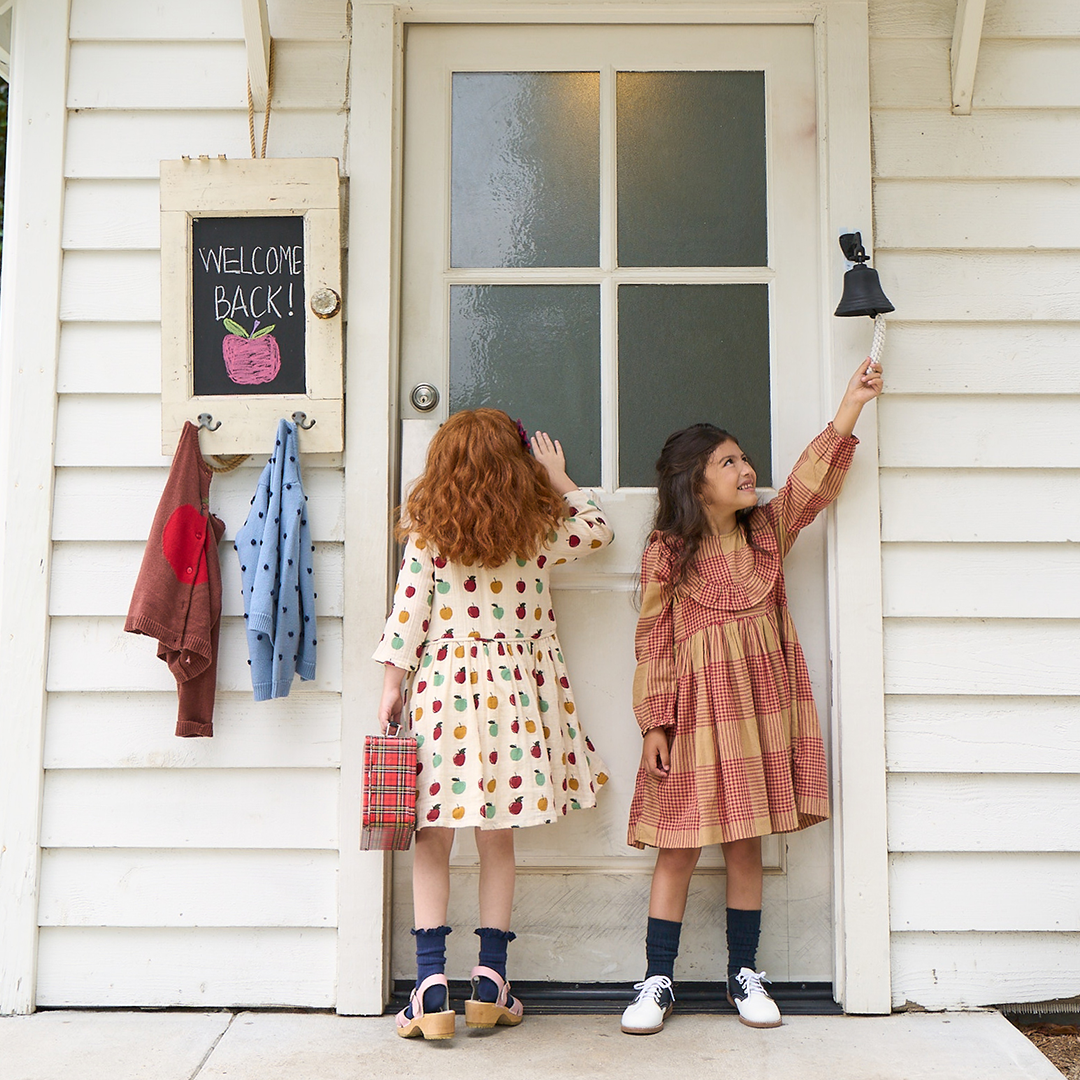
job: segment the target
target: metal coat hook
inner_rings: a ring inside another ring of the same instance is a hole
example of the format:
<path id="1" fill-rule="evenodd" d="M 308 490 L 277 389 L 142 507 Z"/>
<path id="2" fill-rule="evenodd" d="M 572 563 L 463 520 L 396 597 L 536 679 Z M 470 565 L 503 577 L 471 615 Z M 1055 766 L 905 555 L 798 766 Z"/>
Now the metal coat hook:
<path id="1" fill-rule="evenodd" d="M 305 430 L 310 430 L 316 423 L 315 418 L 307 423 L 307 414 L 302 411 L 297 411 L 292 414 L 292 419 L 298 428 Z"/>
<path id="2" fill-rule="evenodd" d="M 222 422 L 218 420 L 215 424 L 212 414 L 208 413 L 201 413 L 197 416 L 199 429 L 205 429 L 209 431 L 215 431 L 221 427 Z"/>

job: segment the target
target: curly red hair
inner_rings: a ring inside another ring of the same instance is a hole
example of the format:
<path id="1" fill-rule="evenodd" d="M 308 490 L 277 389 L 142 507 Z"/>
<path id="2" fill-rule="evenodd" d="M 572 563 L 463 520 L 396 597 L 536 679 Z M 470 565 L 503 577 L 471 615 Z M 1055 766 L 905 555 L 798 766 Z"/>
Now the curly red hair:
<path id="1" fill-rule="evenodd" d="M 455 413 L 441 426 L 429 445 L 425 470 L 410 491 L 401 512 L 395 535 L 402 541 L 413 532 L 434 547 L 443 558 L 462 565 L 501 566 L 512 557 L 530 559 L 536 555 L 545 536 L 565 517 L 565 503 L 551 486 L 546 470 L 525 450 L 517 427 L 506 413 L 489 407 Z"/>

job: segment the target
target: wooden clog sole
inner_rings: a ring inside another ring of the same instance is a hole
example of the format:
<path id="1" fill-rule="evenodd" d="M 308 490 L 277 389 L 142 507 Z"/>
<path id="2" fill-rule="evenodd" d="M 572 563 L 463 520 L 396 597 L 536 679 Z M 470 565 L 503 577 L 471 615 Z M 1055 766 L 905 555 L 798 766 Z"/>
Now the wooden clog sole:
<path id="1" fill-rule="evenodd" d="M 465 1018 L 466 1026 L 470 1028 L 492 1028 L 498 1025 L 516 1026 L 521 1023 L 523 1016 L 514 1014 L 509 1008 L 492 1003 L 483 1002 L 469 999 L 465 1003 Z"/>
<path id="2" fill-rule="evenodd" d="M 411 1020 L 405 1025 L 396 1029 L 397 1036 L 404 1038 L 412 1038 L 420 1036 L 427 1040 L 443 1040 L 452 1038 L 455 1033 L 455 1023 L 456 1013 L 452 1010 L 428 1013 Z"/>

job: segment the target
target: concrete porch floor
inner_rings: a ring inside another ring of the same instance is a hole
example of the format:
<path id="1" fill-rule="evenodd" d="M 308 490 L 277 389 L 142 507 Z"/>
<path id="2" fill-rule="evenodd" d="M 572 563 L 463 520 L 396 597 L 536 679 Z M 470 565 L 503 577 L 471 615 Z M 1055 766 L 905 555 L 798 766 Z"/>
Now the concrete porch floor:
<path id="1" fill-rule="evenodd" d="M 616 1016 L 529 1016 L 519 1028 L 468 1032 L 460 1015 L 456 1039 L 444 1042 L 397 1039 L 391 1018 L 353 1018 L 321 1013 L 131 1012 L 79 1010 L 0 1018 L 0 1080 L 319 1080 L 362 1080 L 380 1078 L 439 1080 L 551 1080 L 563 1077 L 730 1077 L 747 1080 L 1060 1080 L 1060 1074 L 1006 1019 L 994 1012 L 902 1014 L 887 1017 L 799 1016 L 788 1018 L 782 1028 L 760 1032 L 741 1025 L 732 1017 L 672 1016 L 662 1033 L 644 1038 L 620 1033 Z"/>

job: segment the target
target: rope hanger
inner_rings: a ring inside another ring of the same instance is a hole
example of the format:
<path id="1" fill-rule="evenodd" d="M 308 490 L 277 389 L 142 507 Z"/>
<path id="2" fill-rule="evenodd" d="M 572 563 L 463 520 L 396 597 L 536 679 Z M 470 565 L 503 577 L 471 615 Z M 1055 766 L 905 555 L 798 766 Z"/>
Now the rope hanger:
<path id="1" fill-rule="evenodd" d="M 274 41 L 272 37 L 269 44 L 269 52 L 267 82 L 267 90 L 260 152 L 256 154 L 254 104 L 250 80 L 250 72 L 247 78 L 248 121 L 251 155 L 253 159 L 266 157 L 266 152 L 274 79 Z"/>

